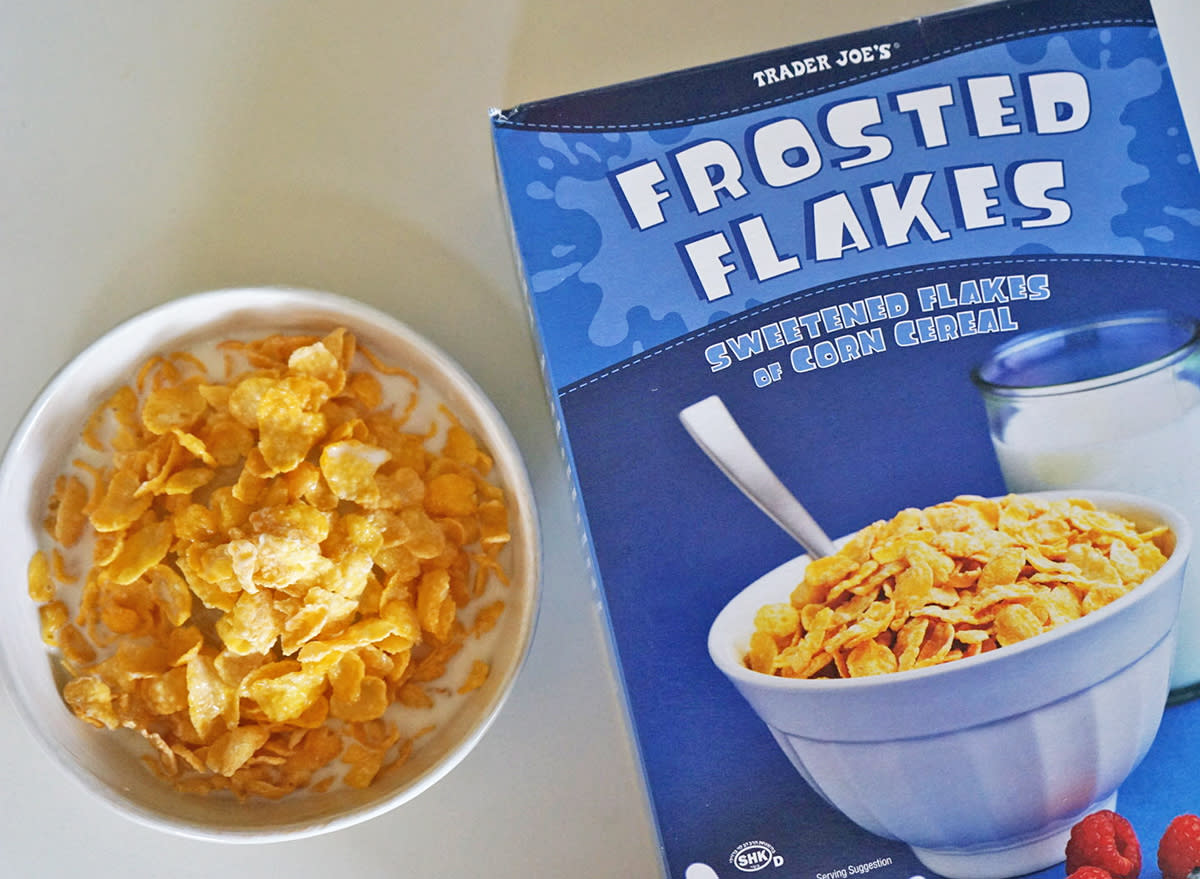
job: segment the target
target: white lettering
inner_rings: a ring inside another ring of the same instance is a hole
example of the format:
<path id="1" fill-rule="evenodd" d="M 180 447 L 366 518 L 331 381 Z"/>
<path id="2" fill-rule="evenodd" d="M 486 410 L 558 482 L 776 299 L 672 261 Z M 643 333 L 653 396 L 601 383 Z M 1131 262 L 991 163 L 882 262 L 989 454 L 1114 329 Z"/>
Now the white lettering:
<path id="1" fill-rule="evenodd" d="M 848 198 L 845 193 L 835 193 L 827 197 L 812 202 L 809 207 L 811 250 L 813 260 L 822 261 L 842 258 L 847 250 L 863 251 L 871 248 L 869 239 Z"/>
<path id="2" fill-rule="evenodd" d="M 741 182 L 742 166 L 737 154 L 731 145 L 721 140 L 706 140 L 673 153 L 673 159 L 681 184 L 685 187 L 689 202 L 694 211 L 699 214 L 718 208 L 720 204 L 719 193 L 723 190 L 731 197 L 736 199 L 746 195 L 747 191 Z"/>
<path id="3" fill-rule="evenodd" d="M 801 269 L 800 260 L 794 256 L 786 256 L 782 257 L 778 254 L 762 216 L 753 216 L 737 223 L 735 227 L 736 235 L 741 242 L 753 277 L 759 281 L 765 281 Z"/>
<path id="4" fill-rule="evenodd" d="M 1014 198 L 1023 206 L 1041 211 L 1039 216 L 1021 219 L 1018 224 L 1025 229 L 1057 226 L 1066 223 L 1072 216 L 1071 206 L 1066 201 L 1048 196 L 1048 192 L 1065 187 L 1065 173 L 1062 161 L 1035 161 L 1021 164 L 1013 170 L 1011 179 Z"/>
<path id="5" fill-rule="evenodd" d="M 1057 134 L 1077 131 L 1086 125 L 1090 117 L 1090 97 L 1086 79 L 1077 72 L 1066 71 L 1031 74 L 1027 79 L 1026 85 L 1032 110 L 1034 128 L 1038 134 Z"/>
<path id="6" fill-rule="evenodd" d="M 966 83 L 971 111 L 974 133 L 980 137 L 987 137 L 1019 133 L 1022 129 L 1018 123 L 1011 123 L 1004 121 L 1016 112 L 1015 108 L 1006 104 L 1005 100 L 1013 97 L 1015 93 L 1011 78 L 1006 75 L 996 75 L 968 79 Z"/>
<path id="7" fill-rule="evenodd" d="M 918 226 L 923 237 L 930 241 L 940 241 L 950 237 L 950 233 L 940 228 L 923 202 L 935 175 L 931 173 L 914 174 L 909 180 L 902 199 L 898 195 L 894 184 L 882 184 L 868 188 L 885 246 L 891 247 L 910 242 L 914 226 Z"/>
<path id="8" fill-rule="evenodd" d="M 866 134 L 866 129 L 882 122 L 880 106 L 877 98 L 864 98 L 833 105 L 826 110 L 825 125 L 829 138 L 836 146 L 858 150 L 856 154 L 837 162 L 838 168 L 847 169 L 880 161 L 892 154 L 892 142 L 887 136 Z"/>
<path id="9" fill-rule="evenodd" d="M 751 157 L 758 174 L 764 183 L 773 187 L 784 187 L 810 178 L 821 169 L 822 161 L 819 149 L 809 129 L 801 120 L 789 116 L 763 125 L 754 130 L 751 139 L 752 152 Z"/>
<path id="10" fill-rule="evenodd" d="M 725 262 L 724 257 L 731 253 L 732 249 L 725 235 L 718 232 L 710 235 L 681 244 L 681 250 L 685 253 L 694 278 L 704 299 L 710 302 L 732 295 L 727 276 L 737 269 L 735 265 Z"/>
<path id="11" fill-rule="evenodd" d="M 1000 204 L 998 199 L 989 194 L 999 186 L 994 167 L 984 165 L 959 168 L 951 170 L 951 179 L 956 192 L 959 216 L 962 227 L 969 230 L 1003 225 L 1005 221 L 1003 215 L 992 214 L 990 209 Z"/>
<path id="12" fill-rule="evenodd" d="M 919 144 L 927 148 L 945 147 L 949 142 L 942 110 L 954 104 L 954 97 L 950 86 L 940 86 L 893 95 L 894 105 L 899 112 L 912 113 L 914 126 Z"/>
<path id="13" fill-rule="evenodd" d="M 613 175 L 613 179 L 627 209 L 627 214 L 639 230 L 644 230 L 666 221 L 659 203 L 670 197 L 670 193 L 657 188 L 666 178 L 657 161 L 649 161 L 624 170 Z"/>

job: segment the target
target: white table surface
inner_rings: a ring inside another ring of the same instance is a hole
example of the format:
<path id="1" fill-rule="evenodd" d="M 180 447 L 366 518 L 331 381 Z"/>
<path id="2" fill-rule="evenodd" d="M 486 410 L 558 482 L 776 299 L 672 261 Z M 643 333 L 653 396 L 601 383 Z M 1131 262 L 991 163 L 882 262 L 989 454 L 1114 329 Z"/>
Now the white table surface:
<path id="1" fill-rule="evenodd" d="M 321 837 L 270 846 L 231 846 L 188 840 L 142 828 L 94 803 L 48 759 L 0 696 L 0 877 L 280 877 L 653 877 L 663 874 L 658 848 L 614 680 L 605 634 L 573 524 L 573 514 L 515 277 L 490 156 L 488 109 L 908 18 L 958 5 L 954 0 L 617 0 L 604 4 L 507 0 L 446 0 L 434 4 L 379 0 L 200 0 L 196 2 L 0 0 L 0 291 L 6 319 L 1 323 L 0 440 L 7 440 L 38 391 L 55 370 L 103 330 L 145 308 L 191 291 L 282 282 L 339 292 L 384 308 L 447 348 L 481 383 L 509 421 L 527 458 L 541 508 L 546 546 L 544 603 L 532 651 L 507 705 L 478 748 L 444 780 L 413 802 L 363 825 Z M 1200 4 L 1195 0 L 1154 0 L 1194 140 L 1200 139 Z"/>

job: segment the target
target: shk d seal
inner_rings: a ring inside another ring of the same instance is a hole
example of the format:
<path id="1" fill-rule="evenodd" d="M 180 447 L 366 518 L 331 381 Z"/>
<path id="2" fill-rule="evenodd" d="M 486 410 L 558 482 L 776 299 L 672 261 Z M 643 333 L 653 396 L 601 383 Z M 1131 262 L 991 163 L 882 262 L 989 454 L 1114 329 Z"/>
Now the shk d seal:
<path id="1" fill-rule="evenodd" d="M 779 855 L 771 844 L 760 840 L 744 842 L 732 851 L 728 861 L 741 872 L 756 872 L 770 866 L 780 867 L 784 861 L 783 857 Z"/>

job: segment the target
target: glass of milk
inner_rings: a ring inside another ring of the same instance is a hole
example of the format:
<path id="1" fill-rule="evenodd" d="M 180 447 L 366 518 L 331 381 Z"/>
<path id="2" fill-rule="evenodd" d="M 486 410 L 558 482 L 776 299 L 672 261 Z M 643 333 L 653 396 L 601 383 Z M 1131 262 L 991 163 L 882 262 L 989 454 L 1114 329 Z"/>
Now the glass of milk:
<path id="1" fill-rule="evenodd" d="M 1008 490 L 1016 492 L 1056 489 L 1107 489 L 1146 495 L 1176 507 L 1200 532 L 1200 320 L 1155 310 L 1118 314 L 1019 335 L 998 347 L 971 375 L 983 395 L 993 443 Z M 1192 564 L 1180 610 L 1177 648 L 1171 681 L 1172 702 L 1200 695 L 1200 565 Z"/>

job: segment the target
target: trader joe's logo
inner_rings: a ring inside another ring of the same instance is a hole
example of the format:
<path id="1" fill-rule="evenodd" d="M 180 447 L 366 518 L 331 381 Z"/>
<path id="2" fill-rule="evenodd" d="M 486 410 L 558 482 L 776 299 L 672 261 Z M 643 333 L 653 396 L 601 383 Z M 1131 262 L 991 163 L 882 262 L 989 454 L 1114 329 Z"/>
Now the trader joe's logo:
<path id="1" fill-rule="evenodd" d="M 733 850 L 728 861 L 739 870 L 743 872 L 755 872 L 770 866 L 780 866 L 783 862 L 783 857 L 777 854 L 773 846 L 766 842 L 757 840 L 743 843 Z"/>

